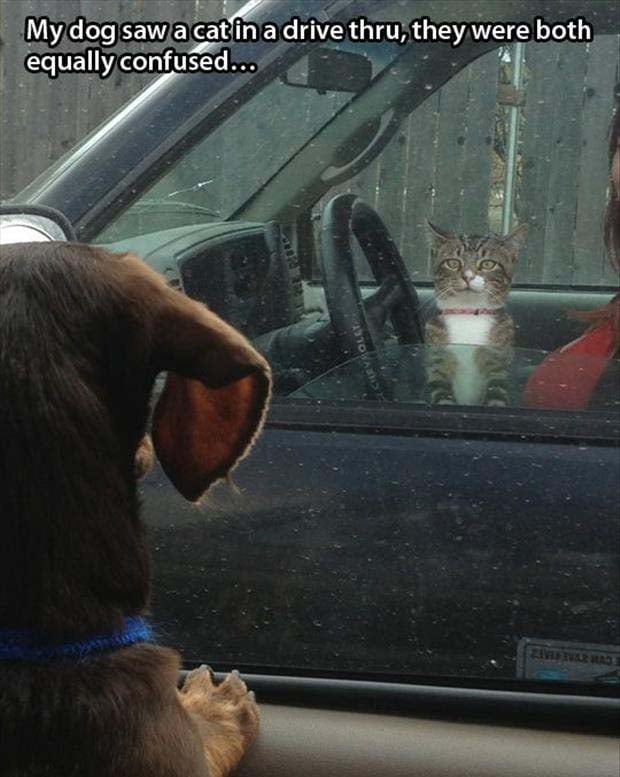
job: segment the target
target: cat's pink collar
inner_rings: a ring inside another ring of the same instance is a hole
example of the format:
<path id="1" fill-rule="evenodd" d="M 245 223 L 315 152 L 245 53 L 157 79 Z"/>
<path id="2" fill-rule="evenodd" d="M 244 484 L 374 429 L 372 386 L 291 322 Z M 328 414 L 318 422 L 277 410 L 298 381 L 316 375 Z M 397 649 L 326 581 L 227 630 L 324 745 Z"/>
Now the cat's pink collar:
<path id="1" fill-rule="evenodd" d="M 474 309 L 470 308 L 453 308 L 449 309 L 443 309 L 441 312 L 442 315 L 476 315 L 476 316 L 484 314 L 487 315 L 494 315 L 498 313 L 497 309 L 478 308 Z"/>

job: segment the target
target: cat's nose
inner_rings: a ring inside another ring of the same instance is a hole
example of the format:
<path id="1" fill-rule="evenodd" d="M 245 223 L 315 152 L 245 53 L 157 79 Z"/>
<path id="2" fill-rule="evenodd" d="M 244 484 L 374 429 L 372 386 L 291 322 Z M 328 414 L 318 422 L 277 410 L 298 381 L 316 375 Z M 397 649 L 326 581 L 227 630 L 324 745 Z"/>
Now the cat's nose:
<path id="1" fill-rule="evenodd" d="M 473 270 L 467 269 L 463 272 L 462 276 L 465 281 L 469 283 L 473 278 L 475 274 L 474 274 Z"/>

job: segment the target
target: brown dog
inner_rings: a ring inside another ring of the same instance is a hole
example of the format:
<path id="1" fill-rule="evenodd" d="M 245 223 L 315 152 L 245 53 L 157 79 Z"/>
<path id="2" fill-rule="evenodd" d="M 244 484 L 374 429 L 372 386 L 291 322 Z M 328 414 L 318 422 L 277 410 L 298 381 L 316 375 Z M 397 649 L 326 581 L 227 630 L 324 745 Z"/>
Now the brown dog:
<path id="1" fill-rule="evenodd" d="M 198 500 L 213 481 L 226 475 L 249 448 L 262 423 L 270 391 L 270 367 L 239 334 L 203 306 L 168 288 L 159 276 L 133 255 L 117 256 L 89 246 L 60 243 L 35 243 L 2 246 L 0 261 L 0 777 L 220 777 L 234 768 L 257 731 L 257 707 L 237 672 L 216 687 L 209 670 L 191 672 L 180 694 L 176 689 L 179 660 L 175 652 L 149 644 L 142 616 L 149 604 L 150 566 L 144 528 L 139 516 L 135 476 L 149 464 L 149 443 L 145 436 L 151 388 L 159 371 L 170 371 L 153 417 L 153 441 L 160 462 L 177 489 L 189 500 Z"/>

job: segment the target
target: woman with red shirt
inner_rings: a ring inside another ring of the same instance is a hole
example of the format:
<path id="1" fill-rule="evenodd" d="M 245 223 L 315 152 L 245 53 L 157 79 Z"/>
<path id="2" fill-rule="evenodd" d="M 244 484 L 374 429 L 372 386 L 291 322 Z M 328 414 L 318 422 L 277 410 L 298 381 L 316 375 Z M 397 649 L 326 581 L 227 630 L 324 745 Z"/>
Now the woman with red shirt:
<path id="1" fill-rule="evenodd" d="M 609 359 L 620 359 L 620 292 L 607 306 L 599 310 L 574 314 L 576 318 L 591 324 L 588 330 L 578 339 L 564 346 L 547 357 L 529 378 L 523 394 L 523 406 L 533 408 L 578 410 L 596 404 L 597 390 L 605 383 L 604 376 L 609 367 Z M 609 136 L 610 190 L 604 224 L 604 239 L 610 261 L 615 270 L 620 271 L 620 108 L 617 107 L 612 120 Z M 616 86 L 616 100 L 620 94 L 620 84 Z M 620 391 L 620 385 L 611 390 L 616 394 Z M 612 370 L 612 379 L 617 382 L 616 372 Z"/>

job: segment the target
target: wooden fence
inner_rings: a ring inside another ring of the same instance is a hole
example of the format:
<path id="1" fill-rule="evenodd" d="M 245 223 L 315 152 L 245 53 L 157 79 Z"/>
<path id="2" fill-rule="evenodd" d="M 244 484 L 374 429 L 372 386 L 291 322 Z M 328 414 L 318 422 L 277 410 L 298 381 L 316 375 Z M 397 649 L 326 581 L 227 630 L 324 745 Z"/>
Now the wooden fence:
<path id="1" fill-rule="evenodd" d="M 531 226 L 527 249 L 519 264 L 518 281 L 534 283 L 586 284 L 617 283 L 617 278 L 605 264 L 602 240 L 602 216 L 608 182 L 606 135 L 612 108 L 613 85 L 620 79 L 618 36 L 601 36 L 592 44 L 527 44 L 525 48 L 523 96 L 517 154 L 514 223 L 526 222 Z M 473 233 L 500 229 L 506 160 L 507 113 L 512 109 L 502 97 L 511 78 L 511 49 L 491 52 L 470 65 L 412 113 L 377 161 L 339 189 L 357 192 L 378 209 L 390 228 L 415 278 L 429 278 L 429 250 L 426 229 L 427 218 L 450 231 Z M 71 21 L 79 14 L 90 20 L 179 21 L 212 20 L 238 11 L 244 0 L 2 0 L 2 51 L 0 76 L 2 89 L 1 149 L 3 197 L 11 196 L 150 81 L 153 76 L 116 73 L 103 82 L 97 76 L 69 75 L 51 81 L 40 75 L 29 75 L 23 68 L 23 59 L 31 46 L 23 41 L 24 17 L 44 14 L 55 20 Z M 148 51 L 159 46 L 131 44 L 120 45 L 117 50 Z M 244 136 L 243 148 L 262 147 Z M 238 156 L 239 137 L 227 147 Z M 250 133 L 262 130 L 253 121 Z"/>
<path id="2" fill-rule="evenodd" d="M 523 99 L 516 164 L 516 192 L 513 226 L 524 221 L 531 225 L 526 249 L 519 263 L 517 280 L 526 283 L 618 285 L 618 276 L 606 262 L 602 236 L 602 222 L 609 180 L 607 134 L 613 107 L 613 87 L 620 79 L 619 37 L 611 35 L 596 37 L 594 44 L 525 44 Z M 506 157 L 506 115 L 511 108 L 501 102 L 511 70 L 506 52 L 495 51 L 480 58 L 425 101 L 411 116 L 375 163 L 339 189 L 357 193 L 379 209 L 415 278 L 422 280 L 430 278 L 430 262 L 426 223 L 427 218 L 451 232 L 484 233 L 489 229 L 500 232 Z"/>
<path id="3" fill-rule="evenodd" d="M 29 16 L 47 16 L 53 21 L 71 22 L 80 15 L 91 21 L 178 21 L 188 23 L 215 20 L 231 15 L 244 5 L 247 0 L 0 0 L 0 96 L 2 107 L 0 122 L 1 197 L 6 198 L 17 192 L 152 80 L 155 76 L 148 74 L 126 74 L 116 71 L 105 81 L 95 75 L 67 74 L 52 81 L 42 74 L 29 74 L 22 64 L 28 52 L 46 50 L 43 44 L 25 43 L 24 38 L 24 19 Z M 161 44 L 121 43 L 110 50 L 118 53 L 155 51 L 161 49 Z M 71 44 L 63 44 L 62 50 L 71 51 Z M 84 44 L 74 44 L 74 50 L 84 49 Z M 174 46 L 182 51 L 183 43 Z"/>

